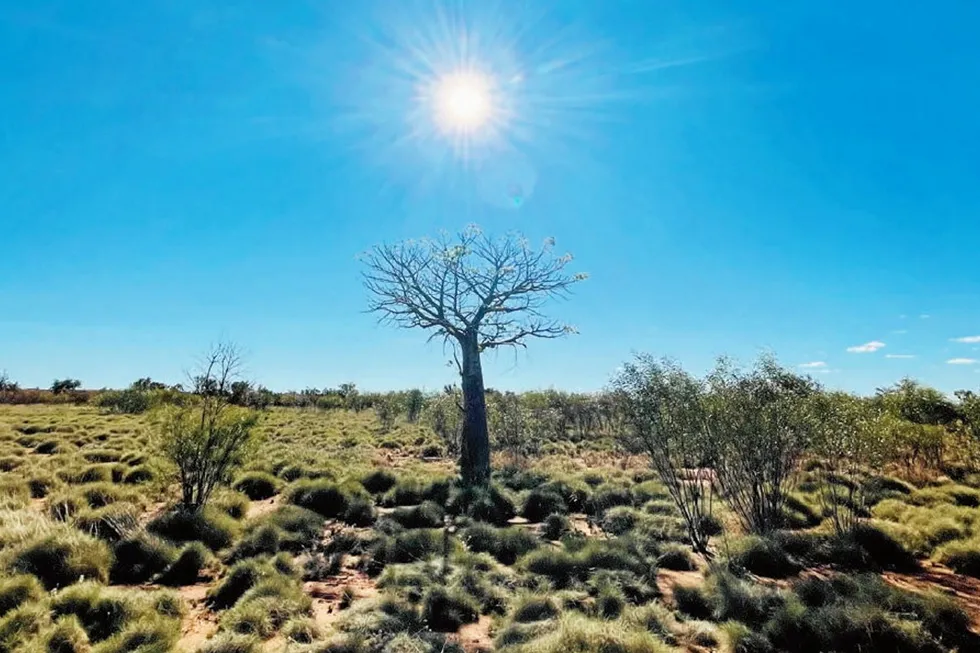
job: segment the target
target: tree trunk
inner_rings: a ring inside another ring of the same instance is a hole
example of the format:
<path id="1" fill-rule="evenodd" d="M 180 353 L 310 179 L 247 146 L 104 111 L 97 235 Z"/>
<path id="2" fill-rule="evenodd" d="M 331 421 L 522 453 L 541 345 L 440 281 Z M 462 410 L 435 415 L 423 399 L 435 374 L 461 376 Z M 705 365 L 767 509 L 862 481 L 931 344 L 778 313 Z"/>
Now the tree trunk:
<path id="1" fill-rule="evenodd" d="M 490 478 L 490 450 L 485 393 L 478 343 L 475 336 L 468 336 L 461 342 L 462 356 L 461 382 L 463 391 L 464 411 L 462 434 L 460 467 L 463 481 L 465 485 L 488 485 Z"/>

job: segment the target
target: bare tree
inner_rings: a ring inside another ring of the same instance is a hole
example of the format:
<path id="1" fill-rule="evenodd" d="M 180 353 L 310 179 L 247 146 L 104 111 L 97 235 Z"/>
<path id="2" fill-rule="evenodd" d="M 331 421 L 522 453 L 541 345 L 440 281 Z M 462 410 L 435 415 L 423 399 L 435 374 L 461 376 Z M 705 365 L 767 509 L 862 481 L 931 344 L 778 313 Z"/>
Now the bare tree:
<path id="1" fill-rule="evenodd" d="M 494 239 L 473 226 L 457 235 L 375 246 L 365 257 L 364 283 L 371 296 L 369 309 L 379 314 L 382 321 L 406 328 L 419 328 L 431 331 L 430 339 L 441 338 L 452 346 L 463 389 L 464 418 L 460 464 L 464 483 L 481 485 L 489 482 L 490 452 L 481 353 L 506 346 L 524 347 L 528 338 L 557 338 L 573 332 L 572 328 L 541 313 L 547 299 L 566 295 L 570 286 L 586 277 L 566 271 L 572 256 L 554 256 L 554 240 L 547 240 L 542 248 L 533 249 L 524 237 L 514 234 Z"/>
<path id="2" fill-rule="evenodd" d="M 192 377 L 197 400 L 193 406 L 171 410 L 162 424 L 164 452 L 177 467 L 182 493 L 182 502 L 185 509 L 197 510 L 205 506 L 216 486 L 227 481 L 231 472 L 242 460 L 253 441 L 252 430 L 257 420 L 254 412 L 235 407 L 230 403 L 232 386 L 240 379 L 243 358 L 235 345 L 224 343 L 213 347 L 201 361 L 196 375 Z"/>

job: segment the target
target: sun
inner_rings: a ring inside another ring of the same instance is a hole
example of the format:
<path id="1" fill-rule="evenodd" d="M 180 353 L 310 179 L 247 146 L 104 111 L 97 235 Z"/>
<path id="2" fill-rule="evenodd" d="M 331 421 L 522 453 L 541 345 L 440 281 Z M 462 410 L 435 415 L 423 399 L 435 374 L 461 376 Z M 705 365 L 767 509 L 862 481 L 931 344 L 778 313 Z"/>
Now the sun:
<path id="1" fill-rule="evenodd" d="M 492 121 L 494 112 L 492 82 L 489 76 L 475 72 L 456 72 L 442 76 L 435 80 L 433 98 L 434 121 L 441 130 L 453 134 L 472 134 Z"/>

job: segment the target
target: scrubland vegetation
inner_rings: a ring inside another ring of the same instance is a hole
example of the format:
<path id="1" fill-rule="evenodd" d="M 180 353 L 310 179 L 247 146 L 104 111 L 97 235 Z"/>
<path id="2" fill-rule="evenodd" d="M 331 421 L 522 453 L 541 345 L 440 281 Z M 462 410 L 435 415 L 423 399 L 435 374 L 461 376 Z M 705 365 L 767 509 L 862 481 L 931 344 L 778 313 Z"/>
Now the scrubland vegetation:
<path id="1" fill-rule="evenodd" d="M 439 651 L 488 649 L 510 651 L 978 651 L 975 577 L 980 577 L 980 480 L 975 397 L 965 392 L 955 401 L 909 380 L 867 399 L 828 391 L 765 360 L 749 370 L 724 364 L 702 379 L 666 362 L 640 358 L 625 366 L 606 392 L 586 396 L 552 391 L 517 394 L 486 391 L 493 471 L 489 484 L 462 484 L 457 471 L 462 417 L 458 391 L 365 394 L 351 384 L 336 390 L 274 394 L 223 376 L 221 358 L 186 391 L 143 379 L 124 391 L 84 392 L 72 402 L 20 403 L 40 397 L 8 389 L 0 414 L 0 568 L 0 651 Z"/>

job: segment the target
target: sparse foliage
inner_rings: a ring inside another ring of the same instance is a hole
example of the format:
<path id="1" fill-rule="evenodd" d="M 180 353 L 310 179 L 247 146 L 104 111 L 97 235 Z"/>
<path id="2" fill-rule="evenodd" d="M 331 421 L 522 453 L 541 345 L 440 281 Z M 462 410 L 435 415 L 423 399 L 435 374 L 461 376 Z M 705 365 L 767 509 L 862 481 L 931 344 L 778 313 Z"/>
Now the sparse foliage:
<path id="1" fill-rule="evenodd" d="M 555 256 L 551 239 L 541 249 L 533 249 L 523 237 L 512 235 L 497 239 L 484 235 L 478 228 L 472 227 L 453 237 L 445 234 L 437 238 L 374 247 L 365 257 L 364 281 L 370 296 L 369 309 L 379 314 L 383 321 L 405 328 L 420 328 L 431 332 L 430 339 L 441 338 L 453 347 L 462 382 L 464 413 L 460 466 L 464 482 L 483 485 L 489 482 L 489 437 L 481 355 L 485 351 L 507 346 L 525 346 L 528 338 L 557 338 L 574 331 L 571 327 L 545 316 L 542 310 L 548 299 L 565 295 L 573 284 L 584 279 L 585 275 L 568 273 L 571 255 Z"/>
<path id="2" fill-rule="evenodd" d="M 626 364 L 613 383 L 628 431 L 626 435 L 628 449 L 643 451 L 650 456 L 651 464 L 666 487 L 685 522 L 692 543 L 696 550 L 709 558 L 708 540 L 711 533 L 706 528 L 712 509 L 712 470 L 706 467 L 712 453 L 712 445 L 707 428 L 705 407 L 700 383 L 671 361 L 656 361 L 648 356 L 638 356 L 636 361 Z"/>
<path id="3" fill-rule="evenodd" d="M 215 346 L 203 359 L 195 383 L 198 399 L 194 406 L 170 409 L 163 422 L 162 431 L 164 452 L 177 467 L 182 493 L 182 503 L 186 509 L 196 511 L 205 506 L 216 487 L 229 481 L 231 473 L 242 461 L 253 443 L 252 430 L 257 421 L 257 416 L 249 410 L 232 406 L 229 400 L 231 388 L 241 372 L 241 357 L 236 347 L 228 343 Z"/>
<path id="4" fill-rule="evenodd" d="M 77 390 L 81 387 L 81 381 L 74 379 L 56 379 L 52 384 L 50 389 L 52 393 L 57 395 Z"/>

